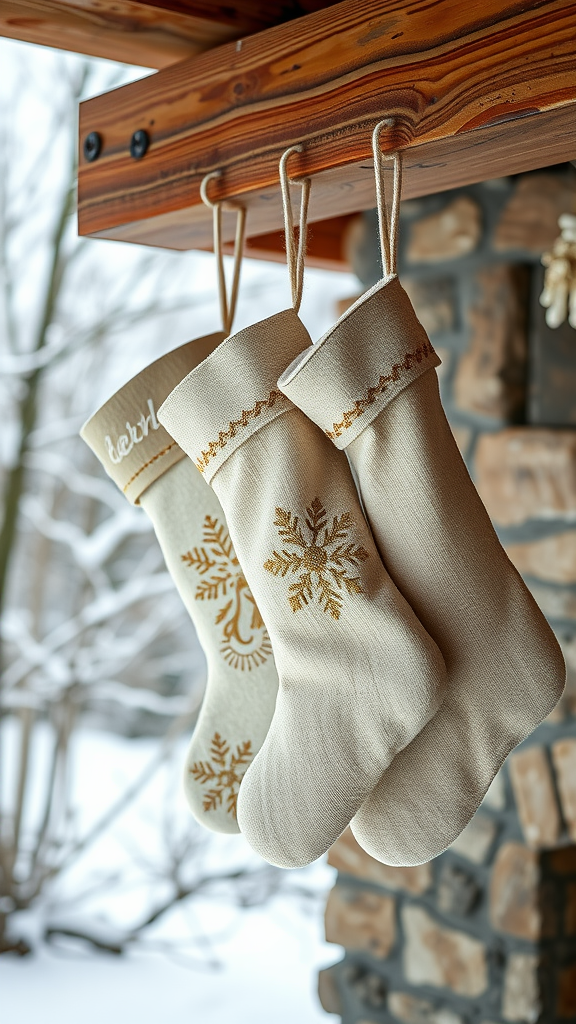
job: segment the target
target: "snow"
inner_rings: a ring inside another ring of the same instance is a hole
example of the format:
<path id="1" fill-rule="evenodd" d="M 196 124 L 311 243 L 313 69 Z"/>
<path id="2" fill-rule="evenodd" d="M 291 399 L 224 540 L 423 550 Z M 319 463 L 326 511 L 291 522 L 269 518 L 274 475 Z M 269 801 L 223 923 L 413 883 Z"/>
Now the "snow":
<path id="1" fill-rule="evenodd" d="M 44 951 L 32 961 L 24 959 L 0 961 L 0 992 L 3 1024 L 103 1024 L 131 1024 L 132 1020 L 142 1024 L 228 1024 L 325 1024 L 326 1018 L 314 993 L 316 968 L 328 960 L 314 928 L 305 933 L 286 906 L 274 912 L 244 911 L 244 921 L 233 937 L 218 947 L 225 966 L 217 971 L 187 969 L 160 953 L 133 953 L 126 957 Z"/>
<path id="2" fill-rule="evenodd" d="M 243 923 L 232 938 L 218 947 L 225 966 L 219 971 L 185 969 L 159 953 L 131 953 L 127 958 L 44 951 L 33 960 L 0 960 L 0 994 L 3 1024 L 160 1024 L 166 1021 L 172 1024 L 326 1024 L 327 1019 L 314 992 L 317 967 L 334 959 L 334 946 L 325 952 L 316 926 L 305 931 L 288 907 L 279 905 L 272 911 L 245 911 Z"/>
<path id="3" fill-rule="evenodd" d="M 320 1024 L 327 1019 L 316 998 L 317 970 L 338 958 L 338 949 L 323 942 L 322 917 L 325 894 L 334 882 L 334 872 L 321 862 L 299 872 L 282 872 L 282 882 L 310 889 L 317 898 L 303 902 L 294 892 L 281 892 L 263 907 L 240 908 L 232 904 L 225 887 L 184 902 L 171 911 L 137 944 L 122 956 L 95 952 L 91 946 L 62 938 L 52 945 L 39 944 L 34 954 L 26 958 L 0 957 L 0 1000 L 2 1024 L 137 1024 Z M 34 944 L 46 925 L 64 924 L 109 940 L 123 933 L 167 895 L 162 868 L 167 856 L 163 833 L 168 819 L 179 836 L 191 828 L 193 841 L 200 845 L 193 856 L 192 871 L 219 873 L 241 867 L 256 869 L 263 865 L 241 836 L 212 835 L 194 826 L 181 793 L 179 775 L 185 747 L 184 740 L 175 746 L 173 763 L 154 775 L 139 795 L 59 879 L 40 907 L 16 916 L 14 926 Z M 73 767 L 76 826 L 80 836 L 86 835 L 109 807 L 161 752 L 159 740 L 132 740 L 85 728 L 74 738 Z M 30 791 L 39 795 L 49 744 L 48 727 L 42 725 L 33 769 L 37 777 Z M 7 764 L 15 764 L 10 752 L 17 740 L 15 723 L 9 723 L 2 738 Z M 33 801 L 26 814 L 28 827 L 39 811 Z M 6 800 L 11 780 L 3 778 Z"/>

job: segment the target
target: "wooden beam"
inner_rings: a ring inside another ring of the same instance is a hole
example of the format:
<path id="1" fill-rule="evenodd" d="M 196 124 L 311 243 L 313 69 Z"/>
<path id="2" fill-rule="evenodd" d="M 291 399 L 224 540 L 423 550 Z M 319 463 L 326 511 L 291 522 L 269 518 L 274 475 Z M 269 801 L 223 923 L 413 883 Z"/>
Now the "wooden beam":
<path id="1" fill-rule="evenodd" d="M 207 0 L 3 0 L 0 4 L 0 36 L 152 68 L 162 68 L 230 41 L 334 4 L 336 0 L 232 0 L 224 4 Z"/>
<path id="2" fill-rule="evenodd" d="M 348 253 L 348 239 L 361 218 L 357 213 L 314 222 L 308 233 L 306 259 L 306 266 L 341 272 L 350 272 L 352 268 Z M 246 240 L 245 253 L 247 257 L 285 263 L 286 259 L 285 239 L 283 230 L 250 237 Z M 233 242 L 228 242 L 222 247 L 227 254 L 233 254 Z"/>
<path id="3" fill-rule="evenodd" d="M 396 125 L 382 136 L 383 148 L 405 150 L 406 198 L 557 162 L 576 156 L 576 0 L 431 0 L 349 0 L 171 67 L 80 105 L 80 139 L 97 130 L 104 141 L 100 158 L 91 164 L 81 156 L 79 172 L 79 233 L 183 249 L 210 246 L 210 217 L 199 196 L 200 181 L 208 171 L 220 169 L 223 176 L 211 193 L 217 198 L 240 197 L 249 209 L 249 235 L 259 235 L 282 228 L 277 162 L 287 146 L 302 142 L 305 152 L 292 158 L 291 173 L 313 175 L 311 221 L 344 215 L 374 205 L 370 137 L 376 121 L 393 115 Z M 128 148 L 132 132 L 145 128 L 152 142 L 143 160 L 131 159 Z"/>

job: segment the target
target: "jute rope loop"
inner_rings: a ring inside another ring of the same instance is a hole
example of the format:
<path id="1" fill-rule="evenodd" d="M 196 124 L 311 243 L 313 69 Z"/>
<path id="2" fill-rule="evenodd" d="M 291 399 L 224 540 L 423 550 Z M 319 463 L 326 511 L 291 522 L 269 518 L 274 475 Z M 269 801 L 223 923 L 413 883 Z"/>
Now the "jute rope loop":
<path id="1" fill-rule="evenodd" d="M 310 178 L 292 179 L 288 177 L 287 164 L 290 156 L 294 153 L 303 151 L 303 145 L 296 145 L 287 149 L 280 160 L 279 169 L 283 206 L 287 262 L 291 288 L 292 304 L 295 311 L 299 311 L 302 299 L 307 233 L 307 218 L 311 184 Z M 293 210 L 290 189 L 290 185 L 298 185 L 302 190 L 300 207 L 298 244 L 296 245 Z"/>
<path id="2" fill-rule="evenodd" d="M 402 157 L 399 151 L 388 154 L 381 153 L 380 137 L 383 130 L 392 127 L 395 123 L 393 118 L 387 118 L 376 125 L 372 137 L 378 218 L 383 270 L 384 277 L 396 274 L 397 270 L 397 257 L 399 214 L 402 185 Z M 384 160 L 394 160 L 393 191 L 390 218 L 388 214 L 384 184 Z"/>
<path id="3" fill-rule="evenodd" d="M 231 204 L 237 213 L 234 247 L 232 280 L 230 294 L 228 293 L 224 269 L 224 262 L 222 248 L 222 201 L 213 202 L 209 197 L 207 190 L 208 183 L 212 180 L 221 177 L 222 172 L 218 170 L 207 174 L 202 181 L 200 188 L 201 197 L 204 203 L 213 210 L 213 227 L 214 249 L 217 262 L 218 290 L 222 323 L 223 329 L 228 336 L 231 332 L 237 305 L 241 267 L 245 236 L 246 208 L 236 203 Z"/>

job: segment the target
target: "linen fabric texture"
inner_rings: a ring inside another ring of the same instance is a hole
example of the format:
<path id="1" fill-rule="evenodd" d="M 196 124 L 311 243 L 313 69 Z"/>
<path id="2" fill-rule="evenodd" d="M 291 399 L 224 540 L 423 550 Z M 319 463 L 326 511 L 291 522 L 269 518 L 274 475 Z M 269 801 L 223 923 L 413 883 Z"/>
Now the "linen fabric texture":
<path id="1" fill-rule="evenodd" d="M 157 419 L 157 410 L 175 385 L 225 337 L 221 332 L 184 345 L 153 363 L 116 393 L 80 431 L 114 481 L 132 502 L 141 504 L 152 522 L 169 571 L 195 627 L 207 661 L 207 685 L 203 703 L 185 761 L 183 789 L 196 819 L 214 832 L 238 833 L 236 806 L 240 780 L 267 733 L 275 705 L 277 677 L 269 638 L 231 543 L 224 514 L 216 496 L 190 460 Z"/>
<path id="2" fill-rule="evenodd" d="M 281 369 L 310 343 L 310 337 L 293 309 L 286 310 L 230 337 L 178 385 L 158 412 L 159 419 L 210 481 L 226 513 L 232 541 L 269 632 L 280 679 L 276 708 L 267 738 L 243 778 L 238 801 L 239 826 L 253 848 L 272 864 L 297 868 L 319 857 L 340 835 L 394 757 L 434 715 L 444 693 L 445 668 L 439 652 L 385 570 L 364 517 L 346 457 L 335 449 L 316 426 L 286 399 L 275 384 Z"/>
<path id="3" fill-rule="evenodd" d="M 508 753 L 550 713 L 564 690 L 565 667 L 557 641 L 532 597 L 501 546 L 457 448 L 441 404 L 435 367 L 440 362 L 396 276 L 384 279 L 362 297 L 313 348 L 291 364 L 279 380 L 279 388 L 318 425 L 335 446 L 345 449 L 357 478 L 364 508 L 380 553 L 394 581 L 443 654 L 448 673 L 448 694 L 437 714 L 392 763 L 352 821 L 352 831 L 362 847 L 376 859 L 390 865 L 418 865 L 438 855 L 453 842 L 471 818 Z"/>

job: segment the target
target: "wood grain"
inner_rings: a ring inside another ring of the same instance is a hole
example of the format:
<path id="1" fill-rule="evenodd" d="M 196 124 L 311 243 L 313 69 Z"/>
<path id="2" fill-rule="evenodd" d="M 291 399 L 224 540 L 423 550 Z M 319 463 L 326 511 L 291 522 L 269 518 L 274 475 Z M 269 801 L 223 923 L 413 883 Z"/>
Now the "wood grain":
<path id="1" fill-rule="evenodd" d="M 305 153 L 294 157 L 290 173 L 314 175 L 311 221 L 374 206 L 369 136 L 376 121 L 393 115 L 396 126 L 382 136 L 384 149 L 405 149 L 407 197 L 565 160 L 576 154 L 576 3 L 572 0 L 536 0 L 532 3 L 504 0 L 347 0 L 334 6 L 185 61 L 81 105 L 80 139 L 94 129 L 103 135 L 103 154 L 93 165 L 81 160 L 79 176 L 79 232 L 177 248 L 207 247 L 210 243 L 209 214 L 200 202 L 199 187 L 204 173 L 219 168 L 223 173 L 214 197 L 241 197 L 250 210 L 249 234 L 264 234 L 282 227 L 278 196 L 278 159 L 287 146 L 302 142 Z M 136 128 L 148 129 L 152 146 L 142 161 L 129 158 L 128 141 Z"/>
<path id="2" fill-rule="evenodd" d="M 351 272 L 351 267 L 348 251 L 347 239 L 356 222 L 360 217 L 359 213 L 315 221 L 308 232 L 306 259 L 306 266 L 342 272 Z M 284 231 L 276 231 L 260 235 L 253 235 L 246 240 L 245 257 L 285 263 L 286 259 Z M 233 243 L 229 242 L 222 247 L 229 254 L 233 254 Z"/>
<path id="3" fill-rule="evenodd" d="M 29 42 L 156 69 L 164 67 L 227 42 L 334 4 L 336 0 L 233 0 L 225 4 L 206 0 L 3 0 L 0 4 L 0 35 Z"/>

